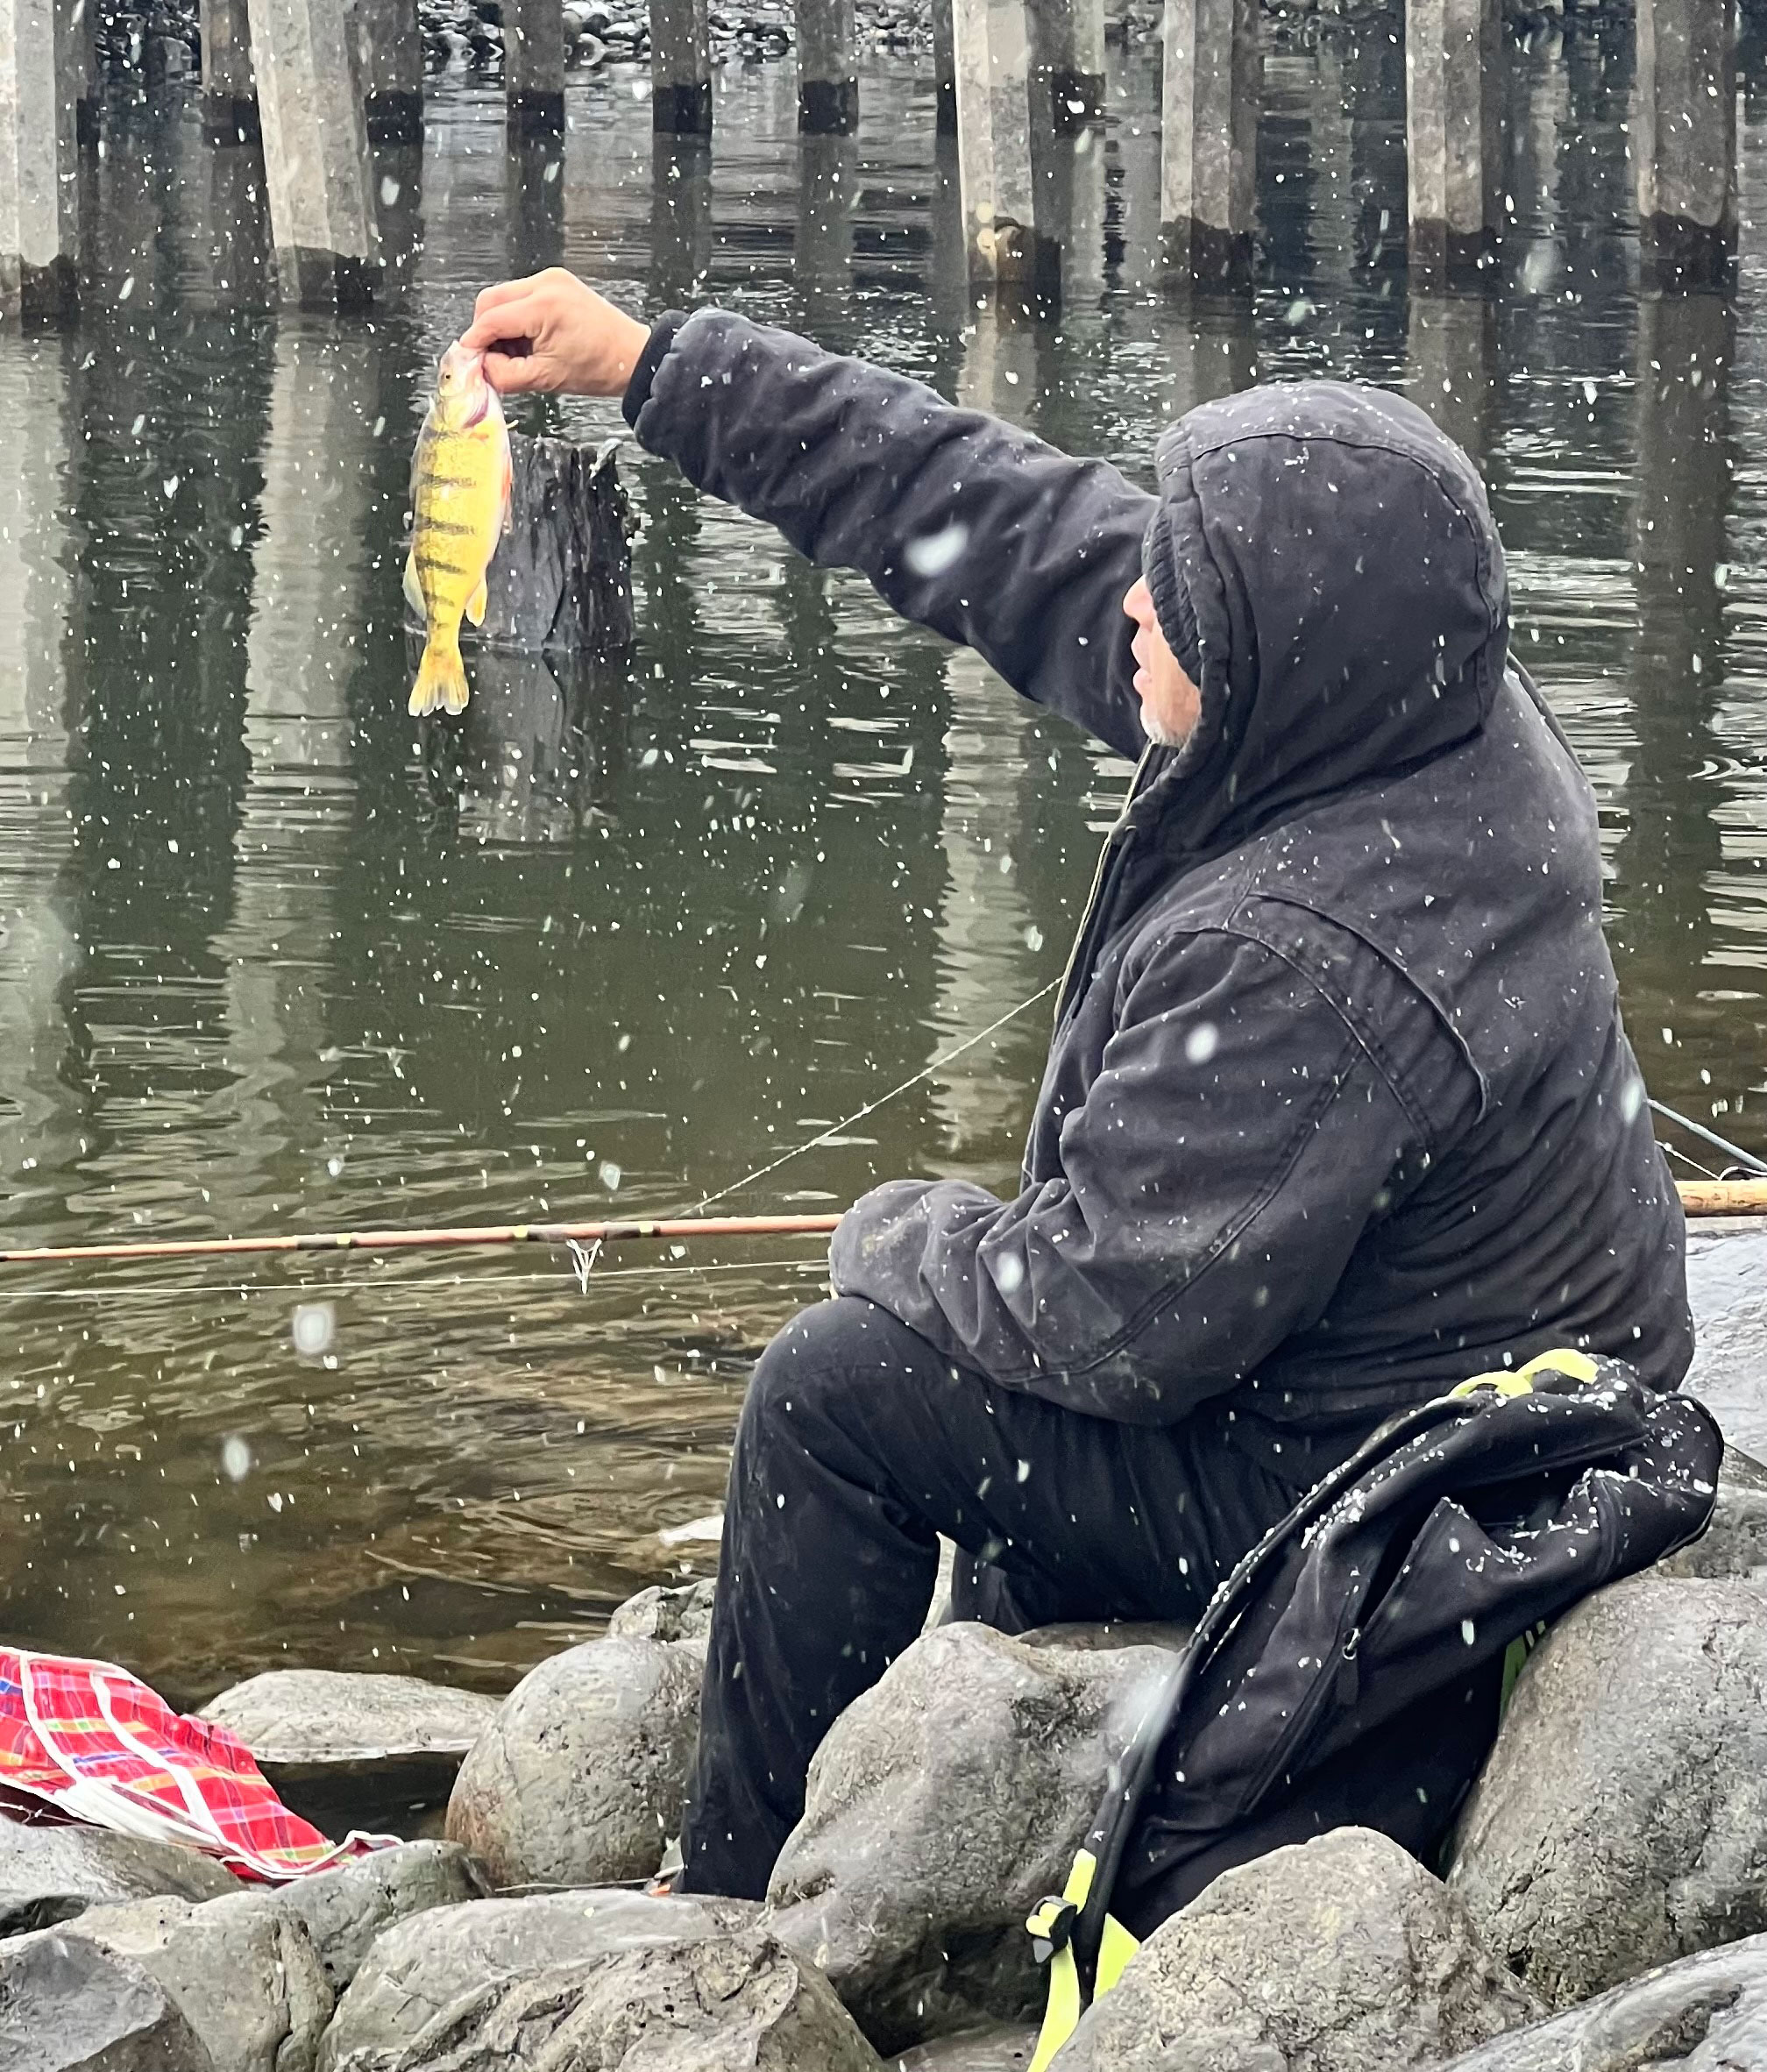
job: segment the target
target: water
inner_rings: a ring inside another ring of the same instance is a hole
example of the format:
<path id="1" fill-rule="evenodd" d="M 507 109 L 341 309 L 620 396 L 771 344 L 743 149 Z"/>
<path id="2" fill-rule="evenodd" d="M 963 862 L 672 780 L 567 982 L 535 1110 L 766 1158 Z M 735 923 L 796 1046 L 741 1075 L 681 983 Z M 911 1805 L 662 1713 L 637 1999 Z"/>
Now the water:
<path id="1" fill-rule="evenodd" d="M 1382 28 L 1271 47 L 1262 144 L 1263 238 L 1255 292 L 1183 306 L 1160 294 L 1148 251 L 1157 205 L 1153 53 L 1114 53 L 1110 130 L 1078 169 L 1095 227 L 1059 324 L 1004 322 L 967 306 L 938 174 L 931 76 L 904 62 L 869 67 L 857 141 L 798 145 L 788 68 L 727 74 L 713 169 L 654 150 L 639 75 L 574 84 L 562 177 L 506 155 L 496 90 L 461 75 L 436 85 L 426 149 L 380 160 L 390 294 L 370 323 L 274 313 L 252 153 L 204 148 L 192 96 L 117 109 L 86 198 L 94 242 L 82 328 L 66 337 L 0 338 L 0 409 L 15 463 L 0 474 L 0 1152 L 12 1240 L 52 1242 L 681 1210 L 851 1114 L 1054 978 L 1125 767 L 1011 700 L 978 663 L 894 621 L 859 580 L 811 571 L 770 536 L 631 452 L 641 637 L 624 671 L 480 661 L 465 732 L 422 737 L 402 709 L 411 660 L 398 623 L 404 478 L 433 363 L 487 280 L 560 259 L 638 309 L 713 298 L 880 359 L 1146 476 L 1159 425 L 1192 401 L 1252 379 L 1328 371 L 1403 386 L 1439 413 L 1487 468 L 1511 558 L 1521 642 L 1600 788 L 1627 1013 L 1654 1092 L 1764 1151 L 1763 805 L 1767 791 L 1767 327 L 1752 230 L 1735 299 L 1639 300 L 1625 145 L 1630 38 L 1610 24 L 1515 53 L 1514 228 L 1486 294 L 1409 300 L 1403 249 L 1402 58 Z M 781 1241 L 604 1255 L 581 1289 L 569 1260 L 538 1252 L 7 1274 L 0 1583 L 7 1636 L 126 1662 L 184 1703 L 276 1664 L 410 1670 L 495 1689 L 646 1582 L 706 1568 L 712 1548 L 671 1531 L 714 1511 L 747 1362 L 823 1277 L 819 1245 Z M 929 1171 L 1010 1186 L 1047 1029 L 1047 1003 L 727 1206 L 838 1208 L 877 1177 Z M 1766 68 L 1749 52 L 1742 213 L 1762 215 Z M 614 405 L 529 406 L 527 426 L 613 434 Z"/>

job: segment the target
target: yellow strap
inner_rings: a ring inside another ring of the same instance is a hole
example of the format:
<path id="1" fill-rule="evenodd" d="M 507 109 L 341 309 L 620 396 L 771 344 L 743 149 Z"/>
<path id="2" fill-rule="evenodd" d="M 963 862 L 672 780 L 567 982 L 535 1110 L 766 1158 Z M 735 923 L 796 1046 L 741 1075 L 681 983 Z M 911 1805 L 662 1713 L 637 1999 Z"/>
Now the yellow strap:
<path id="1" fill-rule="evenodd" d="M 1101 1945 L 1095 1997 L 1102 1997 L 1117 1984 L 1126 1964 L 1140 1947 L 1138 1940 L 1111 1916 L 1106 1915 Z"/>
<path id="2" fill-rule="evenodd" d="M 1046 2072 L 1054 2056 L 1072 2035 L 1083 2011 L 1078 1969 L 1071 1944 L 1055 1950 L 1049 1960 L 1049 1996 L 1043 2025 L 1029 2072 Z M 1066 1905 L 1082 1909 L 1090 1892 L 1097 1868 L 1096 1856 L 1084 1848 L 1076 1853 L 1061 1902 L 1043 1901 L 1026 1920 L 1027 1931 L 1035 1938 L 1047 1940 L 1053 1935 L 1056 1918 Z"/>
<path id="3" fill-rule="evenodd" d="M 1463 1398 L 1482 1388 L 1490 1388 L 1501 1397 L 1509 1398 L 1532 1394 L 1532 1377 L 1545 1371 L 1559 1372 L 1581 1383 L 1589 1384 L 1596 1379 L 1596 1363 L 1587 1353 L 1570 1349 L 1558 1349 L 1536 1357 L 1517 1370 L 1499 1370 L 1478 1375 L 1460 1383 L 1448 1392 L 1451 1398 Z"/>

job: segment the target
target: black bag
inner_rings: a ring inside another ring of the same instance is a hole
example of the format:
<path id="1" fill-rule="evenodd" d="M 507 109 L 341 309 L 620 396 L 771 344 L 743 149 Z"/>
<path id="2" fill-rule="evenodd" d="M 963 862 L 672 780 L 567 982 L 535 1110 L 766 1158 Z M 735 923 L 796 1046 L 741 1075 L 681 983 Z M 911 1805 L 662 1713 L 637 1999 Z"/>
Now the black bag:
<path id="1" fill-rule="evenodd" d="M 1427 1862 L 1440 1845 L 1490 1747 L 1508 1682 L 1543 1625 L 1597 1588 L 1648 1566 L 1705 1530 L 1724 1444 L 1712 1415 L 1691 1397 L 1652 1392 L 1622 1363 L 1560 1351 L 1515 1372 L 1482 1376 L 1393 1422 L 1311 1493 L 1241 1562 L 1214 1597 L 1132 1742 L 1061 1897 L 1043 1901 L 1027 1925 L 1051 1970 L 1051 2005 L 1033 2070 L 1047 2063 L 1094 1995 L 1109 1990 L 1142 1938 L 1226 1869 L 1344 1824 L 1378 1828 Z"/>

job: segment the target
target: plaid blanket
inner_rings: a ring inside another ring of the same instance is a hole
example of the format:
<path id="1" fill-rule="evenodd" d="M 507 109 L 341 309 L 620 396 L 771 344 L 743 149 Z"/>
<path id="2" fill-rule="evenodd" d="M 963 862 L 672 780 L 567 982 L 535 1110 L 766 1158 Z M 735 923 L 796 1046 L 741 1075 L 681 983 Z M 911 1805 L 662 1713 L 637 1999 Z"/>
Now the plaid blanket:
<path id="1" fill-rule="evenodd" d="M 109 1664 L 0 1648 L 0 1792 L 23 1804 L 143 1839 L 182 1844 L 217 1858 L 245 1878 L 283 1883 L 393 1844 L 397 1838 L 356 1833 L 336 1844 L 281 1804 L 240 1739 L 223 1727 L 176 1714 L 140 1680 Z"/>

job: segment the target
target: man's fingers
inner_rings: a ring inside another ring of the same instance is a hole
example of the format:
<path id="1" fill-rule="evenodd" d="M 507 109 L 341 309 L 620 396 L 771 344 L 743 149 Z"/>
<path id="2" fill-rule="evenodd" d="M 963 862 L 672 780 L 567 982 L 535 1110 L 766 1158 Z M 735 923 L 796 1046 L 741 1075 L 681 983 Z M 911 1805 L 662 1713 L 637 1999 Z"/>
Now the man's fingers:
<path id="1" fill-rule="evenodd" d="M 496 283 L 480 291 L 475 300 L 475 318 L 507 302 L 522 297 L 533 292 L 543 275 L 530 275 Z"/>
<path id="2" fill-rule="evenodd" d="M 486 294 L 479 296 L 472 323 L 463 335 L 460 342 L 471 351 L 484 351 L 506 340 L 531 337 L 539 328 L 542 318 L 537 298 L 517 284 L 507 284 L 512 291 L 499 302 L 486 308 Z"/>
<path id="3" fill-rule="evenodd" d="M 493 348 L 486 351 L 484 363 L 486 377 L 492 387 L 504 394 L 545 391 L 551 387 L 545 363 L 536 355 L 505 353 Z"/>

